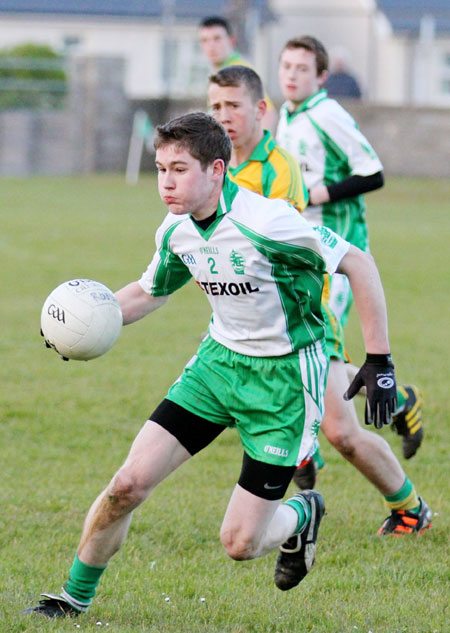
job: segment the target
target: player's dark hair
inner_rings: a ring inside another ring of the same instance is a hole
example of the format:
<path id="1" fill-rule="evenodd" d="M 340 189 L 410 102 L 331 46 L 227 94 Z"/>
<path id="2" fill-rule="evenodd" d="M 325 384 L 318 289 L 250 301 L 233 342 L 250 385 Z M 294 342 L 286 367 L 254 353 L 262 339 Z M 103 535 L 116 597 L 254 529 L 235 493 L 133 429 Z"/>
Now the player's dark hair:
<path id="1" fill-rule="evenodd" d="M 223 159 L 226 168 L 230 160 L 232 147 L 230 138 L 222 125 L 209 115 L 202 112 L 195 112 L 180 116 L 156 128 L 156 135 L 154 141 L 154 146 L 156 150 L 162 147 L 173 143 L 189 152 L 193 157 L 199 161 L 204 171 L 216 159 Z"/>
<path id="2" fill-rule="evenodd" d="M 329 56 L 323 44 L 317 39 L 311 36 L 302 36 L 300 37 L 293 38 L 287 41 L 283 48 L 282 53 L 286 50 L 291 49 L 303 48 L 314 53 L 316 60 L 316 65 L 318 76 L 325 70 L 328 70 L 329 62 Z"/>
<path id="3" fill-rule="evenodd" d="M 251 96 L 253 103 L 264 98 L 263 84 L 258 74 L 252 69 L 248 67 L 240 65 L 233 65 L 222 69 L 209 77 L 209 82 L 217 85 L 221 87 L 237 87 L 243 85 L 246 87 Z"/>
<path id="4" fill-rule="evenodd" d="M 202 19 L 199 25 L 199 28 L 207 28 L 217 26 L 223 27 L 226 31 L 229 36 L 232 37 L 233 33 L 231 25 L 229 21 L 222 17 L 218 16 L 210 16 Z"/>

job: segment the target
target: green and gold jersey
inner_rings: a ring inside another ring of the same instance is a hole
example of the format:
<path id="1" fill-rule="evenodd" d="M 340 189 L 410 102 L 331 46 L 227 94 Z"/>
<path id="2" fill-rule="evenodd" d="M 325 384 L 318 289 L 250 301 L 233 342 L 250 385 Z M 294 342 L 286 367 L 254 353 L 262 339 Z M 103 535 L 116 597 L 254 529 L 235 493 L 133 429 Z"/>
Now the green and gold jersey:
<path id="1" fill-rule="evenodd" d="M 266 130 L 263 138 L 253 151 L 249 159 L 236 168 L 228 167 L 229 178 L 238 185 L 271 199 L 284 199 L 300 211 L 305 208 L 308 200 L 308 194 L 297 162 L 291 155 L 276 144 L 270 132 Z"/>
<path id="2" fill-rule="evenodd" d="M 278 143 L 296 158 L 302 169 L 304 181 L 308 190 L 318 185 L 329 185 L 343 180 L 354 175 L 369 176 L 382 170 L 382 164 L 370 144 L 358 128 L 352 117 L 334 100 L 328 98 L 326 90 L 322 90 L 309 98 L 294 112 L 290 113 L 286 103 L 281 108 L 276 138 Z M 308 206 L 303 215 L 314 224 L 325 225 L 352 243 L 364 250 L 368 250 L 368 238 L 363 195 L 315 206 Z"/>
<path id="3" fill-rule="evenodd" d="M 324 274 L 334 272 L 350 245 L 325 227 L 313 227 L 290 205 L 282 200 L 271 200 L 239 187 L 226 178 L 217 211 L 217 217 L 207 229 L 203 230 L 187 215 L 180 216 L 169 214 L 156 233 L 157 252 L 139 282 L 144 291 L 154 296 L 170 295 L 193 277 L 210 303 L 213 312 L 208 332 L 212 338 L 232 351 L 251 356 L 279 356 L 295 352 L 324 338 L 324 323 L 321 307 L 321 299 Z"/>
<path id="4" fill-rule="evenodd" d="M 247 60 L 237 51 L 233 51 L 233 52 L 228 58 L 224 60 L 220 66 L 220 69 L 230 66 L 237 65 L 245 66 L 251 68 L 255 70 L 253 65 Z M 266 92 L 264 95 L 264 99 L 266 102 L 268 110 L 274 110 L 275 106 L 270 98 Z"/>

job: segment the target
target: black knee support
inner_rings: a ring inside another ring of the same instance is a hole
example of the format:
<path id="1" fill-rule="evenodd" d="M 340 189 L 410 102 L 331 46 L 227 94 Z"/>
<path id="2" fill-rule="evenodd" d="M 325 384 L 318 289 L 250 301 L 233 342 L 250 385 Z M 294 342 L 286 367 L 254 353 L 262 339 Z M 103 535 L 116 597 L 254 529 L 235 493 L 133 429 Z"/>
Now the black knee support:
<path id="1" fill-rule="evenodd" d="M 259 497 L 269 500 L 277 500 L 283 497 L 289 485 L 295 470 L 295 466 L 282 466 L 265 463 L 256 460 L 244 453 L 242 467 L 240 477 L 238 483 L 244 489 Z"/>
<path id="2" fill-rule="evenodd" d="M 200 451 L 213 441 L 226 427 L 226 426 L 211 422 L 193 413 L 179 405 L 165 398 L 152 414 L 149 419 L 157 423 L 178 439 L 178 440 L 191 455 L 193 455 Z"/>

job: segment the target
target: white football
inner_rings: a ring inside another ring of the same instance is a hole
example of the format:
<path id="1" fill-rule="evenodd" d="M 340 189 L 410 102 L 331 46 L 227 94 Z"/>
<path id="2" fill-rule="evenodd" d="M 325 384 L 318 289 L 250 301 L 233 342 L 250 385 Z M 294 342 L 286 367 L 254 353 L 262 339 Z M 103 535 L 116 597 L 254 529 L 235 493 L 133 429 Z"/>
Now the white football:
<path id="1" fill-rule="evenodd" d="M 123 322 L 121 308 L 113 292 L 103 284 L 89 279 L 74 279 L 63 283 L 52 291 L 44 303 L 41 314 L 41 330 L 48 346 L 52 347 L 62 356 L 69 359 L 86 361 L 105 354 L 112 347 L 119 337 Z"/>

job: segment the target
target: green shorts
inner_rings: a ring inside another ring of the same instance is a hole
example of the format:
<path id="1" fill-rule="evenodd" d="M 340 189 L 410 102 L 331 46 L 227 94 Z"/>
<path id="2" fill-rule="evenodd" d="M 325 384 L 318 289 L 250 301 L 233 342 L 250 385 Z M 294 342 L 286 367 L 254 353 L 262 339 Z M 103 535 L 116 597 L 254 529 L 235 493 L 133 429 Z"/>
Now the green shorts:
<path id="1" fill-rule="evenodd" d="M 350 309 L 353 303 L 353 296 L 348 278 L 346 275 L 336 273 L 332 275 L 330 294 L 328 302 L 330 307 L 342 326 L 345 327 L 348 321 Z"/>
<path id="2" fill-rule="evenodd" d="M 347 363 L 350 359 L 345 351 L 343 324 L 335 313 L 331 305 L 331 298 L 334 279 L 336 276 L 325 275 L 324 282 L 321 307 L 325 325 L 326 350 L 330 358 L 344 359 Z M 340 277 L 348 278 L 345 275 L 336 275 Z"/>
<path id="3" fill-rule="evenodd" d="M 348 361 L 348 357 L 345 351 L 344 344 L 344 336 L 343 327 L 328 304 L 322 301 L 322 312 L 326 328 L 326 350 L 329 357 L 342 359 Z"/>
<path id="4" fill-rule="evenodd" d="M 278 357 L 252 357 L 233 352 L 208 336 L 201 344 L 197 353 L 186 366 L 182 374 L 169 390 L 167 398 L 195 414 L 212 422 L 231 427 L 236 427 L 245 451 L 253 459 L 266 463 L 284 466 L 295 466 L 312 455 L 324 409 L 324 396 L 328 366 L 328 359 L 323 340 L 298 352 Z"/>

